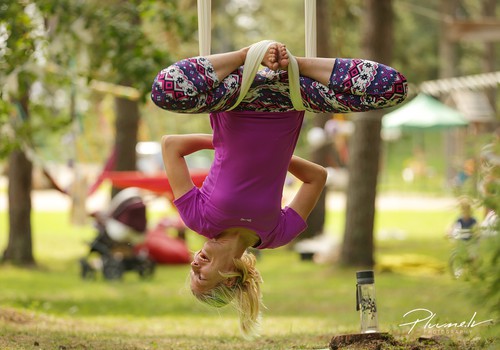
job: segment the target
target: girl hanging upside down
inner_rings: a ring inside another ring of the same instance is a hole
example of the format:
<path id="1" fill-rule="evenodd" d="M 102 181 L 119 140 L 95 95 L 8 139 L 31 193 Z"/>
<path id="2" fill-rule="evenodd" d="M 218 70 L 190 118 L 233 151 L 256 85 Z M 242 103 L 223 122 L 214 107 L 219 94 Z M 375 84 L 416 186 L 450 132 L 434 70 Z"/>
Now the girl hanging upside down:
<path id="1" fill-rule="evenodd" d="M 299 70 L 300 98 L 304 109 L 311 112 L 357 112 L 394 106 L 403 101 L 407 93 L 407 83 L 404 76 L 392 68 L 376 62 L 358 59 L 293 57 L 282 43 L 268 42 L 261 63 L 265 67 L 252 78 L 249 88 L 238 105 L 234 107 L 242 88 L 242 79 L 245 65 L 249 65 L 249 47 L 227 53 L 183 59 L 162 70 L 155 79 L 151 96 L 154 103 L 164 109 L 181 113 L 209 113 L 213 134 L 168 135 L 162 138 L 163 158 L 167 176 L 175 198 L 174 203 L 187 226 L 208 239 L 201 250 L 195 253 L 190 272 L 191 290 L 198 299 L 218 308 L 233 302 L 239 313 L 242 333 L 247 336 L 257 335 L 262 301 L 260 286 L 262 279 L 255 266 L 255 257 L 246 251 L 250 246 L 259 249 L 280 247 L 290 242 L 306 228 L 306 219 L 315 205 L 326 181 L 326 172 L 323 167 L 293 155 L 304 117 L 304 111 L 296 109 L 297 103 L 291 96 L 289 67 L 294 59 Z M 208 175 L 201 188 L 194 187 L 184 156 L 203 149 L 215 149 L 214 160 Z M 303 183 L 291 202 L 282 209 L 282 194 L 287 170 Z"/>

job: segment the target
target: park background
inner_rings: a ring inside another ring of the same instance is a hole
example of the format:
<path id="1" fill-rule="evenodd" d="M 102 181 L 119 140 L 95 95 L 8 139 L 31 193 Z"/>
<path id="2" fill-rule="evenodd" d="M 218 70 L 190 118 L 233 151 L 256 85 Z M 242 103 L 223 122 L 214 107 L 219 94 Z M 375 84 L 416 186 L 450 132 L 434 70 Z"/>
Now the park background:
<path id="1" fill-rule="evenodd" d="M 249 342 L 239 338 L 236 316 L 231 309 L 212 310 L 194 301 L 185 283 L 189 266 L 159 266 L 151 280 L 142 280 L 134 273 L 125 274 L 122 281 L 81 280 L 78 260 L 88 252 L 88 243 L 96 234 L 91 219 L 80 214 L 105 208 L 112 191 L 107 181 L 88 200 L 75 205 L 75 188 L 85 188 L 95 181 L 116 146 L 124 151 L 117 170 L 129 170 L 137 164 L 136 142 L 157 141 L 166 133 L 210 132 L 207 116 L 181 116 L 161 111 L 148 101 L 148 90 L 157 71 L 180 58 L 198 54 L 196 1 L 46 1 L 1 3 L 2 102 L 0 120 L 2 167 L 5 171 L 0 184 L 0 250 L 6 253 L 11 239 L 30 243 L 29 255 L 5 255 L 0 270 L 0 347 L 8 349 L 45 348 L 140 349 L 247 349 L 325 348 L 333 335 L 358 331 L 359 321 L 355 306 L 355 271 L 374 267 L 381 329 L 401 338 L 440 335 L 421 324 L 408 335 L 404 314 L 419 307 L 436 313 L 435 323 L 468 322 L 475 313 L 477 322 L 498 318 L 498 282 L 489 277 L 498 275 L 498 260 L 492 260 L 487 282 L 476 277 L 454 279 L 447 262 L 459 243 L 445 236 L 458 214 L 458 198 L 465 194 L 473 200 L 476 217 L 483 218 L 483 198 L 479 190 L 481 151 L 494 140 L 494 131 L 498 123 L 498 81 L 485 74 L 498 71 L 498 4 L 494 1 L 348 1 L 318 1 L 318 52 L 337 57 L 376 57 L 404 73 L 410 83 L 409 103 L 431 82 L 430 94 L 459 112 L 466 95 L 450 77 L 474 77 L 474 99 L 461 110 L 470 121 L 467 127 L 382 133 L 381 117 L 392 109 L 371 117 L 379 123 L 369 124 L 354 115 L 307 116 L 297 153 L 308 158 L 318 157 L 317 148 L 347 138 L 349 162 L 333 165 L 339 178 L 356 176 L 377 199 L 352 203 L 356 190 L 335 181 L 325 194 L 324 230 L 333 253 L 316 262 L 303 261 L 291 247 L 263 252 L 258 263 L 265 280 L 263 338 Z M 286 43 L 297 56 L 304 52 L 304 1 L 290 0 L 278 8 L 274 1 L 212 0 L 212 53 L 232 50 L 269 37 Z M 472 328 L 451 328 L 445 335 L 464 348 L 495 348 L 497 326 L 483 325 Z M 148 224 L 176 213 L 164 196 L 148 203 Z M 358 257 L 341 256 L 343 235 L 360 228 L 362 232 Z M 7 186 L 24 184 L 27 163 L 33 165 L 33 190 L 12 194 Z M 368 160 L 377 164 L 366 170 L 356 158 L 359 147 L 368 147 Z M 479 32 L 460 32 L 464 40 L 447 34 L 464 21 Z M 44 168 L 70 196 L 59 193 L 41 173 Z M 202 239 L 188 231 L 187 241 L 192 251 L 200 247 Z M 363 142 L 359 129 L 382 141 L 353 146 Z M 382 8 L 374 27 L 366 30 L 378 4 Z M 333 119 L 337 138 L 333 139 L 324 124 Z M 384 41 L 379 55 L 370 31 Z M 28 215 L 23 208 L 26 196 L 31 197 Z M 346 227 L 349 216 L 362 225 Z"/>

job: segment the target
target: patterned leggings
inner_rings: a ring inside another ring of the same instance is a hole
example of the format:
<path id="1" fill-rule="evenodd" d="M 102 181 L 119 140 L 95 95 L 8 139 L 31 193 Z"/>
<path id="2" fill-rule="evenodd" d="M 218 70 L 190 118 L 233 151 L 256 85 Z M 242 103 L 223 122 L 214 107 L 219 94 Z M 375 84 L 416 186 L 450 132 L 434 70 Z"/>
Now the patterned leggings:
<path id="1" fill-rule="evenodd" d="M 394 106 L 403 101 L 407 94 L 407 82 L 404 76 L 392 68 L 379 63 L 366 60 L 336 58 L 328 87 L 308 77 L 300 77 L 301 96 L 306 110 L 313 112 L 333 112 L 338 113 L 357 112 Z M 210 61 L 204 57 L 195 57 L 182 60 L 162 70 L 156 77 L 153 84 L 151 97 L 154 103 L 161 108 L 181 113 L 204 113 L 228 110 L 238 98 L 243 71 L 243 66 L 236 70 L 220 82 Z M 283 70 L 275 72 L 267 68 L 258 72 L 247 95 L 235 110 L 265 111 L 272 112 L 289 111 L 294 109 L 290 97 L 288 85 L 288 72 Z"/>

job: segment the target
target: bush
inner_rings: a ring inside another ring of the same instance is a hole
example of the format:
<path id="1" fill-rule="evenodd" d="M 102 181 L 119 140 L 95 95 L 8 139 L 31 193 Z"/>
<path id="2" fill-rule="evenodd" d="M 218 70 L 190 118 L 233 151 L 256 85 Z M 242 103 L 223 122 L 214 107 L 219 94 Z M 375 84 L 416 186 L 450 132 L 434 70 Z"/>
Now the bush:
<path id="1" fill-rule="evenodd" d="M 500 316 L 500 276 L 498 268 L 500 264 L 500 221 L 498 217 L 500 210 L 500 150 L 499 135 L 494 141 L 483 148 L 480 155 L 481 165 L 479 177 L 478 194 L 477 202 L 483 207 L 487 213 L 486 217 L 474 231 L 474 235 L 470 240 L 459 242 L 452 258 L 453 265 L 452 269 L 456 276 L 468 280 L 469 293 L 480 303 L 487 306 L 496 316 Z"/>

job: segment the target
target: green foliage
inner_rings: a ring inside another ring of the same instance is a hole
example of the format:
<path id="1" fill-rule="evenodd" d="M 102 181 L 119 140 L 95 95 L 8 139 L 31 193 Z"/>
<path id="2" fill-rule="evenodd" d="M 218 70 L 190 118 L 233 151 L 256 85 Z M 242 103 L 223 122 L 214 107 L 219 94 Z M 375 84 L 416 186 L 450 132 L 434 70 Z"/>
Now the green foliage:
<path id="1" fill-rule="evenodd" d="M 36 4 L 28 1 L 12 1 L 7 5 L 0 5 L 0 26 L 4 40 L 2 49 L 0 54 L 3 58 L 0 71 L 1 98 L 0 103 L 0 134 L 2 141 L 0 148 L 0 157 L 5 157 L 14 149 L 27 146 L 34 147 L 44 143 L 45 138 L 66 127 L 71 121 L 70 106 L 71 69 L 60 69 L 61 57 L 65 58 L 66 63 L 71 61 L 71 52 L 60 48 L 67 42 L 75 41 L 66 38 L 71 21 L 71 11 L 56 19 L 51 12 L 46 12 L 48 1 L 40 1 Z M 58 30 L 50 27 L 50 23 L 60 21 Z"/>
<path id="2" fill-rule="evenodd" d="M 467 294 L 476 302 L 484 307 L 488 307 L 492 314 L 498 317 L 500 314 L 500 277 L 498 271 L 498 267 L 500 264 L 500 236 L 498 233 L 500 228 L 497 222 L 495 229 L 498 234 L 482 237 L 473 237 L 470 241 L 458 242 L 451 257 L 451 265 L 450 267 L 457 278 L 464 279 L 468 284 L 468 289 Z"/>
<path id="3" fill-rule="evenodd" d="M 0 2 L 0 24 L 2 40 L 0 55 L 3 58 L 0 61 L 1 82 L 5 82 L 6 77 L 16 68 L 25 64 L 31 60 L 34 53 L 35 53 L 38 40 L 42 39 L 42 34 L 39 29 L 40 22 L 35 18 L 35 7 L 30 7 L 19 1 L 13 1 L 9 3 Z"/>
<path id="4" fill-rule="evenodd" d="M 498 234 L 500 227 L 497 222 L 496 229 L 497 234 L 483 239 L 479 242 L 478 255 L 478 259 L 471 262 L 472 272 L 471 279 L 474 285 L 474 289 L 477 290 L 479 285 L 481 288 L 479 292 L 474 292 L 477 299 L 482 303 L 490 308 L 494 312 L 497 317 L 500 316 L 500 275 L 498 269 L 500 265 L 500 235 Z"/>
<path id="5" fill-rule="evenodd" d="M 440 2 L 432 0 L 421 0 L 417 1 L 394 1 L 395 8 L 396 22 L 394 26 L 395 30 L 394 34 L 396 42 L 394 46 L 394 67 L 398 67 L 402 71 L 410 82 L 414 83 L 418 83 L 425 80 L 436 79 L 438 76 L 439 65 L 438 44 L 437 40 L 441 22 L 439 11 Z"/>
<path id="6" fill-rule="evenodd" d="M 171 58 L 165 42 L 155 43 L 155 36 L 166 38 L 170 35 L 178 37 L 185 37 L 186 33 L 194 32 L 193 22 L 185 21 L 186 16 L 180 16 L 176 8 L 176 1 L 123 1 L 117 0 L 115 1 L 88 1 L 83 16 L 85 23 L 83 30 L 87 32 L 88 36 L 94 39 L 89 42 L 88 50 L 90 62 L 89 77 L 105 81 L 137 88 L 144 99 L 151 88 L 152 79 L 156 74 Z M 150 29 L 150 34 L 145 28 L 152 23 L 158 27 Z"/>
<path id="7" fill-rule="evenodd" d="M 500 317 L 500 275 L 499 271 L 500 261 L 500 222 L 498 215 L 500 207 L 500 144 L 498 138 L 483 148 L 480 157 L 482 162 L 479 177 L 481 191 L 478 194 L 476 200 L 488 213 L 480 226 L 475 229 L 473 238 L 468 242 L 460 242 L 455 252 L 454 261 L 461 269 L 461 277 L 467 279 L 470 287 L 470 295 L 481 304 L 489 307 L 496 315 Z"/>
<path id="8" fill-rule="evenodd" d="M 180 16 L 177 7 L 177 1 L 109 1 L 41 0 L 34 2 L 16 0 L 0 4 L 0 74 L 0 133 L 2 140 L 0 147 L 0 157 L 5 157 L 11 150 L 27 145 L 31 147 L 42 147 L 48 138 L 61 138 L 61 132 L 68 132 L 67 126 L 87 110 L 78 104 L 77 95 L 80 100 L 88 99 L 88 82 L 92 79 L 99 79 L 108 82 L 135 87 L 139 90 L 143 101 L 151 87 L 153 76 L 170 60 L 168 46 L 163 39 L 171 37 L 183 39 L 194 32 L 193 16 Z"/>
<path id="9" fill-rule="evenodd" d="M 4 158 L 14 150 L 16 146 L 13 142 L 6 142 L 7 139 L 12 140 L 14 132 L 8 125 L 9 120 L 9 116 L 11 112 L 11 105 L 7 103 L 2 99 L 0 99 L 0 137 L 2 138 L 2 142 L 0 142 L 0 160 Z"/>
<path id="10" fill-rule="evenodd" d="M 64 77 L 57 86 L 68 95 L 73 88 L 77 89 L 79 99 L 93 105 L 88 96 L 88 81 L 92 79 L 132 86 L 140 90 L 142 100 L 146 99 L 154 76 L 159 70 L 178 58 L 197 54 L 196 2 L 192 0 L 179 1 L 67 0 L 40 0 L 34 1 L 0 0 L 0 37 L 8 36 L 7 45 L 0 44 L 0 86 L 5 87 L 0 90 L 0 134 L 3 140 L 15 141 L 3 133 L 24 133 L 12 127 L 4 128 L 17 113 L 16 108 L 9 106 L 14 92 L 17 74 L 21 71 L 36 74 L 31 81 L 44 81 L 48 71 Z M 212 21 L 213 25 L 212 41 L 213 53 L 240 47 L 261 39 L 272 38 L 285 42 L 295 54 L 300 55 L 304 52 L 304 4 L 302 0 L 290 0 L 289 5 L 277 11 L 273 2 L 213 1 Z M 433 0 L 394 1 L 396 20 L 394 61 L 392 65 L 406 74 L 411 83 L 437 78 L 438 73 L 439 3 Z M 363 0 L 339 0 L 325 10 L 332 19 L 331 30 L 332 55 L 339 57 L 356 57 L 360 55 L 359 30 Z M 466 73 L 477 73 L 482 68 L 476 54 L 482 51 L 477 46 L 460 44 L 460 70 Z M 462 1 L 459 11 L 462 16 L 477 18 L 480 12 L 480 5 L 472 0 Z M 55 114 L 66 120 L 70 120 L 69 102 L 66 98 L 66 110 L 59 110 Z M 29 7 L 33 11 L 37 8 L 42 20 L 35 21 L 24 10 Z M 0 153 L 6 154 L 14 145 L 1 141 Z M 44 63 L 37 62 L 37 48 L 44 48 Z M 96 111 L 76 109 L 77 116 L 91 115 Z M 165 111 L 154 111 L 152 118 L 160 119 L 165 116 Z M 55 119 L 51 109 L 51 117 L 39 125 Z M 178 132 L 177 128 L 169 127 L 168 132 Z M 50 137 L 48 132 L 38 139 Z M 46 30 L 39 31 L 40 26 Z"/>

